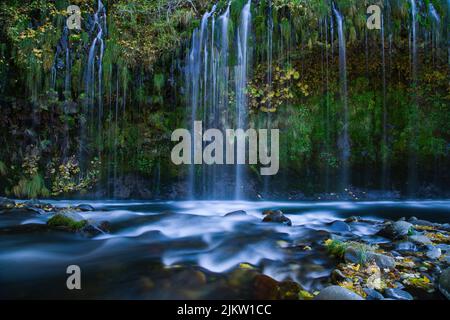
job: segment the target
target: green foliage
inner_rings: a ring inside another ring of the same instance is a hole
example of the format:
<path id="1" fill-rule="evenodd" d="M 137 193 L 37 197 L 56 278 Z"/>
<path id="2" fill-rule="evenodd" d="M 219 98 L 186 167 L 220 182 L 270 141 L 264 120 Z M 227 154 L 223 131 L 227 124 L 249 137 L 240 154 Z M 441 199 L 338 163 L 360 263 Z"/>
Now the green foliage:
<path id="1" fill-rule="evenodd" d="M 44 180 L 41 175 L 37 174 L 29 179 L 25 178 L 20 179 L 17 185 L 13 187 L 12 191 L 15 196 L 19 198 L 30 198 L 32 199 L 40 197 L 48 197 L 50 193 L 49 192 L 45 185 Z"/>
<path id="2" fill-rule="evenodd" d="M 87 221 L 86 220 L 76 221 L 73 219 L 65 215 L 61 214 L 56 214 L 47 221 L 47 225 L 51 227 L 63 227 L 67 228 L 72 231 L 77 231 L 81 229 L 87 225 Z"/>

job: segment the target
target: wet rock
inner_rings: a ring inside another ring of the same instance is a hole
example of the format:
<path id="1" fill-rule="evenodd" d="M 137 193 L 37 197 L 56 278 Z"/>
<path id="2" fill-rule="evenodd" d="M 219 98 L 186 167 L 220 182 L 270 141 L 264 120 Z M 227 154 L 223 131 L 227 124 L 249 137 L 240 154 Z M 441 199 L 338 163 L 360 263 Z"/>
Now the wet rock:
<path id="1" fill-rule="evenodd" d="M 331 279 L 332 283 L 336 283 L 342 282 L 347 280 L 347 277 L 343 274 L 341 270 L 337 269 L 334 269 L 331 275 Z"/>
<path id="2" fill-rule="evenodd" d="M 260 274 L 255 277 L 254 282 L 254 295 L 255 299 L 260 300 L 274 300 L 278 298 L 278 292 L 279 288 L 278 286 L 278 282 L 270 277 L 269 276 Z"/>
<path id="3" fill-rule="evenodd" d="M 386 223 L 378 233 L 378 234 L 382 236 L 390 239 L 393 240 L 404 238 L 409 235 L 412 231 L 414 226 L 410 223 L 405 221 L 398 221 L 396 222 L 390 222 Z"/>
<path id="4" fill-rule="evenodd" d="M 361 219 L 361 217 L 357 216 L 352 216 L 350 217 L 345 219 L 344 221 L 347 223 L 359 222 Z"/>
<path id="5" fill-rule="evenodd" d="M 283 281 L 279 283 L 279 299 L 286 300 L 298 300 L 299 294 L 302 289 L 300 285 L 294 281 L 290 281 L 286 280 L 288 281 Z"/>
<path id="6" fill-rule="evenodd" d="M 379 268 L 384 269 L 393 269 L 395 266 L 395 259 L 389 256 L 373 252 L 367 251 L 361 248 L 352 247 L 348 247 L 344 253 L 344 257 L 345 261 L 349 263 L 362 264 L 366 264 L 370 262 L 375 262 Z"/>
<path id="7" fill-rule="evenodd" d="M 396 289 L 389 288 L 384 291 L 385 296 L 388 298 L 390 298 L 396 300 L 413 300 L 413 299 L 412 295 L 405 291 L 404 290 Z"/>
<path id="8" fill-rule="evenodd" d="M 342 233 L 351 232 L 351 228 L 350 227 L 346 222 L 340 221 L 335 221 L 330 224 L 330 230 L 331 232 Z"/>
<path id="9" fill-rule="evenodd" d="M 200 287 L 205 285 L 207 281 L 206 275 L 202 272 L 198 270 L 192 270 L 188 269 L 180 272 L 173 276 L 171 282 L 177 284 L 182 284 L 183 287 L 191 288 L 195 288 L 197 289 Z"/>
<path id="10" fill-rule="evenodd" d="M 436 224 L 429 221 L 424 220 L 420 220 L 415 217 L 411 217 L 408 221 L 414 225 L 430 227 L 432 227 L 436 226 Z"/>
<path id="11" fill-rule="evenodd" d="M 439 279 L 439 289 L 442 294 L 449 300 L 450 300 L 450 268 L 447 268 L 441 275 Z"/>
<path id="12" fill-rule="evenodd" d="M 75 207 L 75 208 L 81 211 L 87 212 L 90 211 L 95 211 L 95 208 L 92 206 L 88 204 L 81 204 Z"/>
<path id="13" fill-rule="evenodd" d="M 374 289 L 366 288 L 365 287 L 364 291 L 367 295 L 366 300 L 380 300 L 384 299 L 384 296 L 380 293 Z"/>
<path id="14" fill-rule="evenodd" d="M 82 230 L 87 225 L 87 221 L 85 220 L 79 215 L 73 212 L 69 212 L 65 213 L 60 213 L 56 214 L 50 218 L 47 222 L 47 224 L 49 227 L 73 232 Z"/>
<path id="15" fill-rule="evenodd" d="M 426 252 L 426 256 L 430 259 L 435 260 L 440 258 L 442 254 L 441 249 L 438 248 L 433 246 L 428 246 L 428 251 Z"/>
<path id="16" fill-rule="evenodd" d="M 400 242 L 396 242 L 395 245 L 395 250 L 400 251 L 404 251 L 413 252 L 417 251 L 417 246 L 413 243 L 409 241 L 402 241 Z"/>
<path id="17" fill-rule="evenodd" d="M 345 288 L 338 286 L 330 286 L 325 288 L 313 299 L 316 300 L 364 300 L 361 296 Z"/>
<path id="18" fill-rule="evenodd" d="M 432 244 L 431 240 L 427 237 L 423 235 L 413 235 L 407 238 L 414 243 L 418 244 L 423 246 Z"/>
<path id="19" fill-rule="evenodd" d="M 46 214 L 46 211 L 43 209 L 35 207 L 29 206 L 25 206 L 27 207 L 23 207 L 27 210 L 40 215 Z"/>
<path id="20" fill-rule="evenodd" d="M 230 213 L 225 214 L 225 217 L 236 217 L 247 216 L 247 213 L 246 212 L 242 210 L 237 210 L 239 211 L 228 212 Z"/>
<path id="21" fill-rule="evenodd" d="M 396 262 L 395 264 L 395 259 L 389 256 L 377 253 L 369 253 L 368 256 L 368 261 L 372 260 L 376 263 L 379 268 L 384 269 L 391 269 L 395 268 Z"/>
<path id="22" fill-rule="evenodd" d="M 268 210 L 263 212 L 263 215 L 265 215 L 263 222 L 275 223 L 279 223 L 284 224 L 288 226 L 292 226 L 292 223 L 290 219 L 285 216 L 282 212 L 283 211 L 278 210 L 272 211 L 273 210 Z"/>
<path id="23" fill-rule="evenodd" d="M 6 198 L 0 197 L 0 210 L 6 210 L 14 208 L 16 204 L 15 203 L 13 200 L 10 200 Z"/>

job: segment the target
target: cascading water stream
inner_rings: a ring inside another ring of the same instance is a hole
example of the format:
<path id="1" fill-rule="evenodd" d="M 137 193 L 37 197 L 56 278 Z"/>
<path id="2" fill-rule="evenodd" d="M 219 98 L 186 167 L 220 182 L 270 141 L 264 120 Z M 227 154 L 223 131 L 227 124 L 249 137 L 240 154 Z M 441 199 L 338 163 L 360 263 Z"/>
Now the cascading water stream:
<path id="1" fill-rule="evenodd" d="M 236 34 L 236 41 L 230 46 L 229 36 L 230 2 L 220 15 L 216 10 L 217 6 L 213 6 L 211 10 L 202 16 L 200 27 L 193 31 L 190 48 L 186 58 L 185 77 L 188 97 L 188 115 L 192 132 L 195 130 L 194 123 L 199 120 L 203 120 L 203 130 L 210 129 L 234 129 L 246 127 L 247 102 L 246 93 L 249 53 L 248 46 L 251 16 L 250 11 L 250 0 L 242 10 Z M 234 191 L 236 197 L 241 197 L 238 186 L 242 185 L 244 178 L 243 168 L 237 166 L 209 165 L 205 164 L 199 165 L 198 161 L 190 165 L 188 175 L 188 198 L 195 198 L 224 198 L 229 197 L 231 193 L 222 185 L 226 183 L 235 184 Z M 236 60 L 233 71 L 235 76 L 230 78 L 230 55 L 234 54 L 232 50 L 236 50 Z M 234 87 L 236 101 L 234 111 L 230 106 L 230 94 Z M 190 148 L 194 155 L 195 146 L 207 146 L 203 141 L 195 141 Z"/>
<path id="2" fill-rule="evenodd" d="M 410 0 L 411 10 L 411 38 L 410 42 L 411 68 L 411 72 L 413 95 L 412 102 L 411 124 L 410 150 L 408 170 L 409 180 L 409 187 L 408 187 L 410 195 L 414 193 L 416 189 L 418 176 L 417 171 L 417 150 L 418 118 L 418 106 L 417 97 L 415 94 L 417 87 L 417 74 L 418 70 L 417 49 L 417 9 L 415 0 Z"/>
<path id="3" fill-rule="evenodd" d="M 333 3 L 333 11 L 337 21 L 339 45 L 339 65 L 341 88 L 341 99 L 343 107 L 343 126 L 339 144 L 341 155 L 341 179 L 340 181 L 342 190 L 350 184 L 350 173 L 349 168 L 350 150 L 349 127 L 348 93 L 347 76 L 346 42 L 343 27 L 343 17 Z"/>
<path id="4" fill-rule="evenodd" d="M 235 68 L 236 102 L 236 111 L 237 115 L 236 128 L 241 129 L 245 129 L 247 121 L 247 101 L 246 92 L 248 68 L 249 63 L 248 46 L 251 18 L 251 0 L 249 0 L 241 12 L 240 23 L 237 34 L 237 50 L 238 64 Z M 242 197 L 243 189 L 244 172 L 242 165 L 236 164 L 236 176 L 235 199 L 239 199 Z"/>

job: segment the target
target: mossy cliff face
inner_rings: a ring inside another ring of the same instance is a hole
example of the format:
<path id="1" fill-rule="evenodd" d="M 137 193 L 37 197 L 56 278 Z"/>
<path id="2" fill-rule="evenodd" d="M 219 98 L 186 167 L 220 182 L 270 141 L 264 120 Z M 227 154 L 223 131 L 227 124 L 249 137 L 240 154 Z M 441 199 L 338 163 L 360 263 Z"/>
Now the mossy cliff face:
<path id="1" fill-rule="evenodd" d="M 97 46 L 93 56 L 95 81 L 86 82 L 89 54 L 98 31 L 93 18 L 99 7 L 98 1 L 41 1 L 10 1 L 0 5 L 0 31 L 3 41 L 0 47 L 1 130 L 3 146 L 0 150 L 0 192 L 17 197 L 67 196 L 73 194 L 97 192 L 99 196 L 114 197 L 117 184 L 123 184 L 128 176 L 143 178 L 149 189 L 148 198 L 169 191 L 168 187 L 185 176 L 186 168 L 173 166 L 170 161 L 170 134 L 176 128 L 187 127 L 184 64 L 192 30 L 199 25 L 203 14 L 215 4 L 210 1 L 104 1 L 107 27 L 102 36 L 104 47 L 101 57 Z M 353 184 L 360 187 L 417 190 L 431 184 L 444 190 L 449 178 L 449 120 L 448 52 L 445 44 L 448 39 L 448 5 L 440 0 L 417 3 L 416 30 L 416 59 L 412 59 L 412 9 L 410 1 L 386 1 L 383 13 L 384 31 L 366 29 L 366 4 L 362 1 L 336 1 L 336 6 L 344 18 L 344 31 L 346 40 L 349 119 L 348 129 L 351 146 L 350 163 Z M 339 48 L 336 22 L 329 3 L 322 1 L 264 1 L 252 1 L 251 62 L 247 92 L 250 126 L 280 128 L 280 173 L 269 182 L 271 190 L 332 191 L 337 188 L 335 181 L 341 165 L 341 134 L 343 129 L 341 85 L 339 71 Z M 79 5 L 82 15 L 82 30 L 64 29 L 69 4 Z M 246 1 L 239 0 L 231 2 L 229 34 L 233 40 L 240 12 Z M 228 1 L 217 1 L 217 13 L 225 10 Z M 254 171 L 254 178 L 259 186 L 263 180 Z M 439 24 L 431 13 L 432 6 L 439 17 Z M 231 89 L 229 100 L 232 105 L 234 93 Z"/>

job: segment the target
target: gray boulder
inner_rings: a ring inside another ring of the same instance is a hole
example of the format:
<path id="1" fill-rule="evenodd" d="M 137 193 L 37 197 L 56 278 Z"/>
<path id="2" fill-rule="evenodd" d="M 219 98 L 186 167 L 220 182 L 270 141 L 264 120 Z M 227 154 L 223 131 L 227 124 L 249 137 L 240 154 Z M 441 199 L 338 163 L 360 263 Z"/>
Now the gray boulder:
<path id="1" fill-rule="evenodd" d="M 344 258 L 346 262 L 351 263 L 366 264 L 371 262 L 375 262 L 379 268 L 384 269 L 393 269 L 395 266 L 395 259 L 389 256 L 373 252 L 363 250 L 358 248 L 352 247 L 348 247 L 344 254 Z"/>
<path id="2" fill-rule="evenodd" d="M 80 210 L 81 211 L 95 211 L 95 208 L 92 206 L 88 204 L 81 204 L 77 206 L 76 205 L 76 209 Z"/>
<path id="3" fill-rule="evenodd" d="M 413 225 L 411 223 L 404 221 L 399 221 L 395 222 L 390 222 L 386 223 L 378 233 L 378 234 L 382 236 L 390 239 L 393 240 L 404 238 L 410 234 L 413 229 Z"/>
<path id="4" fill-rule="evenodd" d="M 405 291 L 404 290 L 396 289 L 389 288 L 384 291 L 386 297 L 389 298 L 396 300 L 413 300 L 413 299 L 412 295 Z"/>
<path id="5" fill-rule="evenodd" d="M 345 288 L 338 286 L 330 286 L 325 288 L 313 299 L 316 300 L 365 300 L 361 296 Z"/>

